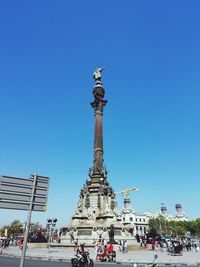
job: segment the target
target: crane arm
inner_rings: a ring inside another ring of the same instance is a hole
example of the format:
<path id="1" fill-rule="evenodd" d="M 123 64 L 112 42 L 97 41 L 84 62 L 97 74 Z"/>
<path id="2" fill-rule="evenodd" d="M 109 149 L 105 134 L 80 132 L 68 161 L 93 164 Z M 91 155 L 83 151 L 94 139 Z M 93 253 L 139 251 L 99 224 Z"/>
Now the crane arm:
<path id="1" fill-rule="evenodd" d="M 126 189 L 122 190 L 121 192 L 117 192 L 116 195 L 120 194 L 123 195 L 124 194 L 126 199 L 127 198 L 129 197 L 129 192 L 135 192 L 139 191 L 135 186 L 134 188 Z"/>

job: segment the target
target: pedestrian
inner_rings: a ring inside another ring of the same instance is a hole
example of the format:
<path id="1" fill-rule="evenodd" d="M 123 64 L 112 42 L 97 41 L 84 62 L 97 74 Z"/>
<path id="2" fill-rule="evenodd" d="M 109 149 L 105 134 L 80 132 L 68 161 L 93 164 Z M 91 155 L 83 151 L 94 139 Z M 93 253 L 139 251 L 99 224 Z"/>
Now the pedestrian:
<path id="1" fill-rule="evenodd" d="M 124 246 L 125 240 L 122 240 L 122 251 L 124 254 Z"/>
<path id="2" fill-rule="evenodd" d="M 139 238 L 140 245 L 141 249 L 143 245 L 143 241 L 142 237 Z"/>
<path id="3" fill-rule="evenodd" d="M 118 248 L 121 253 L 122 251 L 122 243 L 120 239 L 118 242 L 119 245 Z"/>
<path id="4" fill-rule="evenodd" d="M 154 252 L 155 248 L 155 239 L 153 237 L 152 242 L 152 249 Z"/>
<path id="5" fill-rule="evenodd" d="M 18 244 L 19 249 L 21 249 L 22 251 L 23 245 L 23 239 L 21 239 L 23 238 L 19 239 Z"/>
<path id="6" fill-rule="evenodd" d="M 144 248 L 148 250 L 148 246 L 147 239 L 145 239 L 143 240 Z"/>
<path id="7" fill-rule="evenodd" d="M 159 243 L 160 247 L 160 251 L 163 252 L 164 252 L 163 243 L 161 240 Z"/>
<path id="8" fill-rule="evenodd" d="M 74 237 L 73 233 L 70 233 L 70 243 L 74 243 Z"/>
<path id="9" fill-rule="evenodd" d="M 113 261 L 113 250 L 114 252 L 113 244 L 110 242 L 108 245 L 107 250 L 108 254 L 107 255 L 109 263 L 111 261 Z"/>
<path id="10" fill-rule="evenodd" d="M 79 248 L 78 242 L 75 241 L 74 244 L 74 252 L 76 252 L 76 254 Z"/>
<path id="11" fill-rule="evenodd" d="M 98 240 L 96 240 L 94 245 L 95 247 L 95 254 L 97 254 L 99 246 L 99 244 Z"/>
<path id="12" fill-rule="evenodd" d="M 123 253 L 127 253 L 128 251 L 128 244 L 127 240 L 123 240 L 122 244 L 123 252 Z"/>
<path id="13" fill-rule="evenodd" d="M 124 249 L 125 249 L 125 253 L 128 253 L 128 242 L 129 241 L 125 240 Z"/>

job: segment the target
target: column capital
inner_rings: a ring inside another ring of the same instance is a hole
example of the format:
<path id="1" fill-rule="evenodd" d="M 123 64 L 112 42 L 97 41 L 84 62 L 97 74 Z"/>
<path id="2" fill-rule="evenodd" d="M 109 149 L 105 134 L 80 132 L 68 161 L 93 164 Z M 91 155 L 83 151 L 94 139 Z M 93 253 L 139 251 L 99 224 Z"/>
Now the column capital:
<path id="1" fill-rule="evenodd" d="M 103 99 L 105 94 L 105 90 L 102 83 L 97 83 L 93 88 L 94 101 L 91 104 L 92 108 L 97 109 L 97 108 L 102 109 L 106 104 L 107 102 L 108 101 Z"/>

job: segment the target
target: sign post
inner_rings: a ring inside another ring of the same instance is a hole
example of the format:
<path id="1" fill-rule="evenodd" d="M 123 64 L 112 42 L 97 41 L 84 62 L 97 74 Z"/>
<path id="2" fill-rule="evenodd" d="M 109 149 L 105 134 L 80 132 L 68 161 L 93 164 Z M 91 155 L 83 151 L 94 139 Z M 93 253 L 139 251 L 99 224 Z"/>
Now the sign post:
<path id="1" fill-rule="evenodd" d="M 48 192 L 49 177 L 40 176 L 36 174 L 32 175 L 30 179 L 25 179 L 7 176 L 0 176 L 0 208 L 8 209 L 21 210 L 28 210 L 27 220 L 24 238 L 23 245 L 22 253 L 19 267 L 24 267 L 24 263 L 27 245 L 27 241 L 30 227 L 32 211 L 46 211 L 47 198 Z"/>
<path id="2" fill-rule="evenodd" d="M 24 267 L 25 253 L 26 255 L 27 242 L 30 225 L 32 212 L 32 209 L 34 197 L 36 187 L 37 175 L 35 174 L 33 178 L 33 183 L 32 192 L 31 196 L 29 209 L 27 217 L 27 221 L 26 226 L 24 238 L 23 245 L 22 253 L 19 267 Z"/>

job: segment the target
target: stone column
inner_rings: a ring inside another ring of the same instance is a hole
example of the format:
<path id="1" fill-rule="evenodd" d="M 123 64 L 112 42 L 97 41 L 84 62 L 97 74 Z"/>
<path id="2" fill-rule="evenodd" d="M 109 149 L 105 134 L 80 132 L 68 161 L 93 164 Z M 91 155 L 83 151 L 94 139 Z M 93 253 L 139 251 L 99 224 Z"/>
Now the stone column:
<path id="1" fill-rule="evenodd" d="M 94 108 L 95 118 L 94 142 L 94 155 L 92 171 L 92 176 L 95 177 L 100 177 L 103 170 L 103 109 L 107 102 L 107 101 L 103 99 L 105 92 L 104 88 L 101 82 L 97 80 L 97 82 L 93 89 L 94 100 L 91 104 L 92 108 Z"/>
<path id="2" fill-rule="evenodd" d="M 103 107 L 102 107 L 99 105 L 95 110 L 95 123 L 94 142 L 94 164 L 93 162 L 94 173 L 101 173 L 102 168 L 103 164 L 103 122 L 102 118 L 103 114 Z"/>

